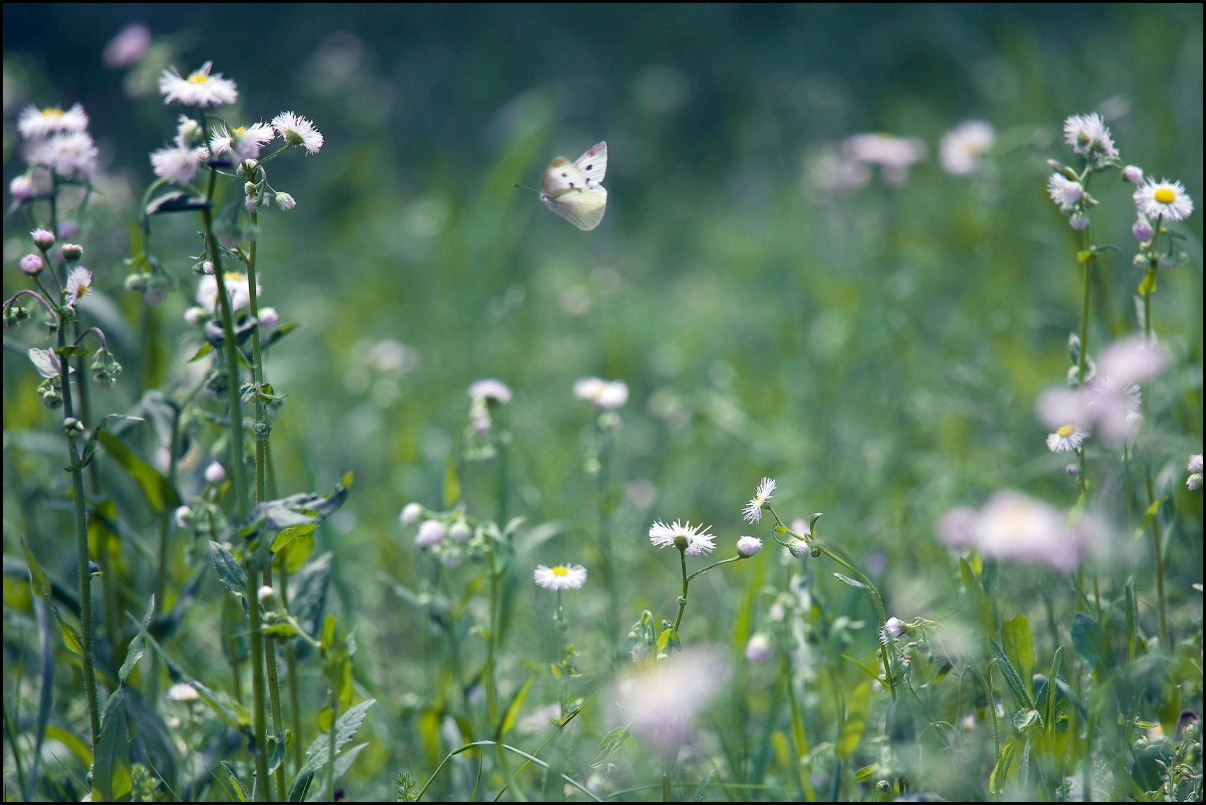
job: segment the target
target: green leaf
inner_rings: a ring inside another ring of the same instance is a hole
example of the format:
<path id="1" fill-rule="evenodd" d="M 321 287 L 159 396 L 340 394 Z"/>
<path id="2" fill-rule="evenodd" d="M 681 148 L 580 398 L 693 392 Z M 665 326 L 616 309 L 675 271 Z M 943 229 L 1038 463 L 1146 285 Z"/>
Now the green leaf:
<path id="1" fill-rule="evenodd" d="M 1033 709 L 1016 711 L 1012 719 L 1014 727 L 1020 732 L 1024 732 L 1035 724 L 1040 723 L 1040 717 L 1038 711 Z"/>
<path id="2" fill-rule="evenodd" d="M 119 438 L 108 431 L 99 431 L 99 439 L 112 459 L 127 472 L 138 485 L 152 511 L 157 514 L 174 509 L 181 503 L 178 494 L 165 475 L 161 473 L 128 448 Z"/>
<path id="3" fill-rule="evenodd" d="M 455 458 L 450 454 L 446 462 L 444 477 L 444 508 L 450 508 L 460 500 L 462 492 Z"/>
<path id="4" fill-rule="evenodd" d="M 1017 745 L 1015 739 L 1011 737 L 1001 746 L 1001 750 L 989 778 L 988 790 L 990 794 L 999 795 L 1003 792 L 1011 776 Z"/>
<path id="5" fill-rule="evenodd" d="M 352 707 L 337 719 L 334 726 L 335 732 L 335 752 L 338 753 L 354 736 L 366 717 L 369 709 L 375 704 L 376 699 L 368 699 Z M 298 774 L 299 778 L 306 772 L 315 773 L 326 765 L 330 750 L 330 735 L 324 734 L 317 737 L 307 749 L 306 758 Z"/>
<path id="6" fill-rule="evenodd" d="M 314 772 L 310 770 L 302 770 L 295 778 L 289 789 L 287 796 L 287 802 L 301 802 L 305 800 L 308 791 L 314 775 Z"/>
<path id="7" fill-rule="evenodd" d="M 248 802 L 252 801 L 251 793 L 239 778 L 237 771 L 232 763 L 223 759 L 220 764 L 227 773 L 229 780 L 233 785 L 233 792 L 240 802 Z"/>
<path id="8" fill-rule="evenodd" d="M 681 649 L 681 643 L 677 631 L 672 628 L 667 628 L 662 631 L 657 638 L 656 647 L 659 654 L 667 652 L 671 650 L 677 650 Z"/>
<path id="9" fill-rule="evenodd" d="M 23 536 L 20 541 L 30 575 L 32 590 L 37 597 L 44 600 L 49 600 L 52 593 L 52 586 L 33 553 L 29 549 Z"/>
<path id="10" fill-rule="evenodd" d="M 1034 709 L 1035 705 L 1023 681 L 1002 647 L 994 640 L 990 638 L 989 642 L 997 657 L 1004 677 L 1020 708 L 1025 709 Z"/>
<path id="11" fill-rule="evenodd" d="M 852 756 L 860 744 L 865 731 L 870 704 L 872 686 L 870 682 L 863 682 L 846 699 L 846 712 L 836 747 L 836 753 L 839 758 L 846 759 Z"/>
<path id="12" fill-rule="evenodd" d="M 1003 648 L 1013 664 L 1020 678 L 1027 687 L 1028 693 L 1032 692 L 1029 682 L 1032 678 L 1035 655 L 1034 654 L 1033 639 L 1030 625 L 1024 614 L 1019 612 L 1012 618 L 1002 623 Z"/>
<path id="13" fill-rule="evenodd" d="M 1109 671 L 1117 664 L 1111 647 L 1109 634 L 1096 620 L 1083 613 L 1078 613 L 1074 616 L 1070 631 L 1073 644 L 1078 655 L 1083 659 L 1093 664 L 1095 668 L 1101 671 Z"/>
<path id="14" fill-rule="evenodd" d="M 517 689 L 508 706 L 498 729 L 497 738 L 500 740 L 512 730 L 518 715 L 529 691 L 537 677 L 532 675 Z"/>
<path id="15" fill-rule="evenodd" d="M 834 572 L 833 575 L 841 581 L 853 587 L 865 590 L 871 589 L 866 584 L 844 575 L 840 573 Z"/>
<path id="16" fill-rule="evenodd" d="M 247 591 L 247 577 L 245 571 L 235 558 L 231 552 L 218 542 L 212 540 L 209 542 L 210 548 L 210 555 L 221 582 L 228 591 L 240 597 L 245 596 Z"/>
<path id="17" fill-rule="evenodd" d="M 119 671 L 119 680 L 124 685 L 134 668 L 145 653 L 145 636 L 155 610 L 155 603 L 154 596 L 152 596 L 148 610 L 140 624 L 139 630 L 127 648 L 126 657 Z"/>
<path id="18" fill-rule="evenodd" d="M 132 773 L 130 758 L 130 743 L 124 712 L 125 690 L 120 688 L 109 698 L 100 733 L 97 740 L 96 757 L 92 767 L 92 802 L 113 802 L 130 800 L 133 792 Z"/>
<path id="19" fill-rule="evenodd" d="M 52 606 L 50 608 L 60 625 L 64 644 L 68 651 L 81 657 L 85 654 L 82 640 L 78 632 L 73 625 L 66 621 L 60 613 L 57 607 Z"/>

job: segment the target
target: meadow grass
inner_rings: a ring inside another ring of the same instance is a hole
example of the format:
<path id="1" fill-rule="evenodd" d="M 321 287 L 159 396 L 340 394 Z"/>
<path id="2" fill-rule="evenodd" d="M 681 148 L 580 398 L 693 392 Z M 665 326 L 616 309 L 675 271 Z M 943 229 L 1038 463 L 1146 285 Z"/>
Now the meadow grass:
<path id="1" fill-rule="evenodd" d="M 82 32 L 57 11 L 6 5 L 6 29 L 55 25 L 93 49 L 55 62 L 64 43 L 6 45 L 4 767 L 6 800 L 219 800 L 1201 800 L 1202 675 L 1201 10 L 1118 8 L 1098 20 L 1069 11 L 1064 39 L 1007 11 L 885 11 L 946 45 L 955 69 L 855 7 L 856 39 L 871 64 L 917 74 L 917 86 L 795 56 L 799 43 L 836 47 L 847 27 L 826 8 L 659 7 L 624 21 L 601 8 L 354 9 L 337 24 L 326 6 L 283 25 L 281 41 L 325 33 L 291 69 L 265 74 L 200 16 L 201 41 L 134 28 Z M 569 157 L 608 142 L 608 212 L 586 233 L 547 213 L 530 191 L 556 153 Z M 599 30 L 599 62 L 575 67 L 556 31 Z M 541 60 L 499 72 L 510 12 L 532 24 L 512 45 Z M 415 25 L 392 70 L 378 62 L 384 23 Z"/>

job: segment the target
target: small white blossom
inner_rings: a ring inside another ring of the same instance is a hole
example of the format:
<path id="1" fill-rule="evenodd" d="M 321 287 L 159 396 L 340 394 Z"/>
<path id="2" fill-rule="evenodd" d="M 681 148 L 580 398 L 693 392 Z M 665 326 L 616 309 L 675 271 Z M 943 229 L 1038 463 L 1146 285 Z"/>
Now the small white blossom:
<path id="1" fill-rule="evenodd" d="M 164 96 L 166 104 L 177 103 L 186 106 L 208 107 L 234 104 L 238 98 L 237 86 L 233 81 L 223 78 L 222 74 L 210 75 L 213 61 L 207 61 L 201 68 L 193 72 L 186 78 L 181 77 L 174 67 L 164 71 L 159 80 L 159 93 Z"/>
<path id="2" fill-rule="evenodd" d="M 649 530 L 649 536 L 652 544 L 657 547 L 676 547 L 684 551 L 685 555 L 694 557 L 711 552 L 715 548 L 714 535 L 709 533 L 709 527 L 703 525 L 695 526 L 675 520 L 672 524 L 668 525 L 661 521 L 656 521 Z"/>
<path id="3" fill-rule="evenodd" d="M 25 140 L 39 140 L 47 138 L 53 134 L 64 132 L 80 133 L 86 131 L 90 120 L 78 102 L 65 112 L 60 107 L 54 106 L 40 109 L 32 105 L 23 110 L 18 117 L 18 131 Z"/>
<path id="4" fill-rule="evenodd" d="M 425 520 L 421 525 L 416 536 L 416 543 L 421 547 L 430 547 L 438 544 L 443 541 L 446 534 L 446 528 L 443 523 L 437 520 Z"/>
<path id="5" fill-rule="evenodd" d="M 1077 153 L 1096 161 L 1099 165 L 1118 160 L 1118 152 L 1114 145 L 1111 134 L 1099 113 L 1092 113 L 1088 115 L 1074 115 L 1067 118 L 1064 124 L 1064 132 L 1065 142 Z"/>
<path id="6" fill-rule="evenodd" d="M 1055 431 L 1049 434 L 1046 441 L 1048 449 L 1052 452 L 1065 452 L 1080 449 L 1089 432 L 1083 430 L 1073 423 L 1069 423 L 1061 426 Z"/>
<path id="7" fill-rule="evenodd" d="M 190 702 L 198 700 L 200 696 L 196 689 L 190 685 L 185 683 L 176 683 L 169 687 L 166 695 L 169 700 L 180 702 Z"/>
<path id="8" fill-rule="evenodd" d="M 1063 209 L 1072 207 L 1084 197 L 1084 191 L 1082 185 L 1078 182 L 1069 179 L 1060 173 L 1054 173 L 1048 178 L 1048 192 L 1053 201 Z"/>
<path id="9" fill-rule="evenodd" d="M 743 519 L 749 523 L 755 523 L 761 520 L 763 506 L 769 501 L 777 485 L 775 480 L 765 476 L 759 484 L 753 497 L 743 510 Z"/>
<path id="10" fill-rule="evenodd" d="M 422 514 L 423 509 L 420 503 L 412 502 L 404 506 L 399 516 L 399 520 L 402 525 L 412 525 L 417 522 Z"/>
<path id="11" fill-rule="evenodd" d="M 741 536 L 737 543 L 737 551 L 740 556 L 744 558 L 748 558 L 753 556 L 761 550 L 763 546 L 762 540 L 751 536 Z"/>
<path id="12" fill-rule="evenodd" d="M 177 146 L 161 148 L 151 153 L 150 160 L 156 176 L 178 185 L 188 185 L 197 174 L 209 154 L 205 147 L 191 148 Z"/>
<path id="13" fill-rule="evenodd" d="M 494 401 L 501 404 L 509 403 L 512 398 L 511 389 L 504 383 L 496 379 L 485 379 L 474 382 L 468 390 L 468 396 L 474 401 Z"/>
<path id="14" fill-rule="evenodd" d="M 67 279 L 65 293 L 68 305 L 74 307 L 88 292 L 91 288 L 92 282 L 92 272 L 88 269 L 81 266 L 73 269 Z"/>
<path id="15" fill-rule="evenodd" d="M 880 632 L 880 639 L 881 643 L 896 642 L 905 631 L 907 626 L 904 622 L 895 617 L 890 617 L 884 624 Z"/>
<path id="16" fill-rule="evenodd" d="M 56 133 L 32 147 L 27 157 L 31 163 L 49 166 L 58 175 L 69 178 L 79 176 L 91 180 L 96 172 L 99 153 L 90 135 L 86 132 L 65 131 Z"/>
<path id="17" fill-rule="evenodd" d="M 276 135 L 272 127 L 263 123 L 256 123 L 249 126 L 229 128 L 220 122 L 214 128 L 209 141 L 210 148 L 215 156 L 230 153 L 240 161 L 258 158 L 263 146 L 272 140 Z"/>
<path id="18" fill-rule="evenodd" d="M 587 571 L 584 566 L 572 564 L 550 566 L 540 565 L 535 569 L 534 580 L 537 585 L 545 589 L 555 590 L 574 589 L 582 588 L 587 579 Z"/>
<path id="19" fill-rule="evenodd" d="M 1192 201 L 1181 182 L 1164 179 L 1157 181 L 1150 179 L 1136 189 L 1133 196 L 1138 212 L 1150 218 L 1162 218 L 1172 221 L 1181 221 L 1190 216 L 1194 208 Z"/>
<path id="20" fill-rule="evenodd" d="M 772 644 L 769 636 L 762 632 L 756 632 L 749 638 L 744 653 L 747 660 L 754 663 L 761 663 L 770 658 L 772 651 Z"/>
<path id="21" fill-rule="evenodd" d="M 995 140 L 995 132 L 992 125 L 983 120 L 969 120 L 958 125 L 943 136 L 939 144 L 939 161 L 944 171 L 951 175 L 960 176 L 973 174 L 979 171 L 984 154 L 991 148 Z"/>
<path id="22" fill-rule="evenodd" d="M 272 121 L 272 126 L 276 131 L 279 137 L 285 141 L 287 145 L 302 145 L 310 155 L 317 154 L 324 144 L 324 138 L 311 121 L 292 112 L 283 112 L 275 117 Z"/>
<path id="23" fill-rule="evenodd" d="M 621 407 L 628 401 L 628 386 L 621 381 L 606 381 L 599 378 L 592 377 L 581 379 L 575 382 L 573 390 L 575 397 L 592 402 L 597 408 L 606 409 L 613 409 Z"/>

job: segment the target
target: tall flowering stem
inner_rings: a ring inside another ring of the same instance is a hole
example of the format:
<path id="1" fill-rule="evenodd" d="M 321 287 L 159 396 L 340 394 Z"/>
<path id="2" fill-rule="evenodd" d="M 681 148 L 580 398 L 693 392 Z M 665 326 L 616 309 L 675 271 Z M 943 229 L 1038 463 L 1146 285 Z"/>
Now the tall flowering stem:
<path id="1" fill-rule="evenodd" d="M 870 594 L 877 614 L 878 622 L 881 626 L 888 621 L 880 592 L 867 576 L 848 560 L 837 554 L 816 537 L 815 527 L 820 515 L 814 515 L 809 533 L 799 535 L 786 526 L 768 502 L 764 507 L 776 521 L 775 532 L 787 534 L 808 545 L 813 555 L 824 555 L 851 573 Z M 884 671 L 884 677 L 894 702 L 897 698 L 896 682 L 890 668 L 888 643 L 881 630 L 879 634 L 880 649 L 879 653 Z M 790 551 L 793 546 L 785 545 Z"/>

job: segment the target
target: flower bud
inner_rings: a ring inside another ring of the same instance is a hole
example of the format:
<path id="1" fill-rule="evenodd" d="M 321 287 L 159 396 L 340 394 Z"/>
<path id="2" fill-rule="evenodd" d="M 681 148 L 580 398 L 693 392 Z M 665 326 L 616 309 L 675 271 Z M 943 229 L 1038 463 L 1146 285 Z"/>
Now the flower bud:
<path id="1" fill-rule="evenodd" d="M 55 244 L 55 235 L 50 231 L 43 229 L 38 229 L 31 232 L 31 237 L 35 245 L 44 252 L 49 250 Z"/>
<path id="2" fill-rule="evenodd" d="M 61 252 L 64 259 L 68 264 L 78 262 L 81 258 L 84 252 L 83 247 L 77 244 L 65 243 L 61 248 Z"/>

